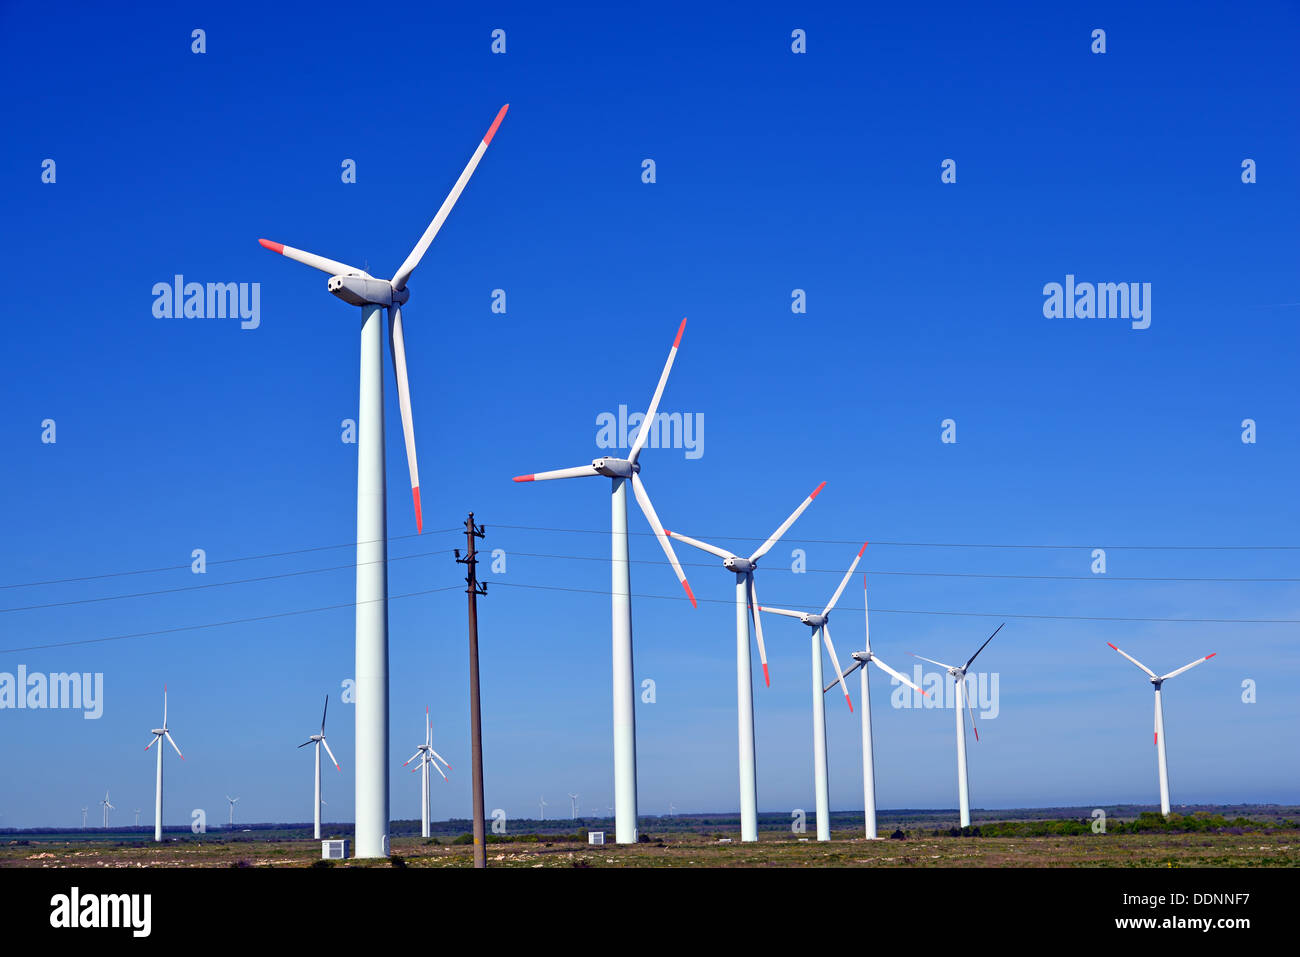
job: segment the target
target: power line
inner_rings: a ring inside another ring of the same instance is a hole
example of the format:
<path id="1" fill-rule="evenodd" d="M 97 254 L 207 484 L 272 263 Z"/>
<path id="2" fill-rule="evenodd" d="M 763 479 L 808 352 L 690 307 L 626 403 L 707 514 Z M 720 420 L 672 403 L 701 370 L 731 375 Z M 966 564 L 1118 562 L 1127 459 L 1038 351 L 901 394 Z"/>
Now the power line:
<path id="1" fill-rule="evenodd" d="M 1219 551 L 1300 550 L 1300 545 L 1107 545 L 1097 542 L 1081 545 L 1046 544 L 913 542 L 872 540 L 870 544 L 874 546 L 954 548 L 1081 550 L 1088 550 L 1099 547 L 1109 550 L 1198 550 Z M 495 523 L 493 527 L 522 530 L 609 535 L 610 529 L 566 528 Z M 863 539 L 806 539 L 786 536 L 782 541 L 821 544 L 861 545 Z M 710 539 L 761 542 L 763 537 L 735 536 L 712 534 L 704 537 Z M 653 532 L 628 532 L 632 535 L 653 536 Z"/>
<path id="2" fill-rule="evenodd" d="M 188 569 L 192 567 L 191 563 L 177 565 L 48 580 L 0 585 L 0 590 L 80 582 L 110 578 Z M 350 547 L 371 542 L 360 543 L 352 541 L 337 544 L 308 547 L 278 552 L 207 561 L 207 565 L 220 565 Z M 419 537 L 419 532 L 406 535 L 387 537 L 389 543 L 406 539 Z M 434 529 L 423 535 L 433 535 L 459 531 L 459 528 Z"/>
<path id="3" fill-rule="evenodd" d="M 184 586 L 174 588 L 118 595 L 104 596 L 6 608 L 0 608 L 0 614 L 15 612 L 146 597 L 274 580 L 355 568 L 360 565 L 375 564 L 377 561 L 341 565 L 276 574 L 244 579 Z M 419 553 L 385 559 L 386 563 L 450 553 L 454 549 L 443 549 L 438 551 Z"/>
<path id="4" fill-rule="evenodd" d="M 896 614 L 1043 620 L 1176 623 L 1288 624 L 1300 624 L 1300 619 L 1182 618 L 1097 616 L 1047 615 L 894 609 L 874 607 L 870 610 L 874 614 Z M 584 593 L 608 596 L 609 590 L 579 588 L 570 586 L 543 585 L 501 581 L 492 583 L 497 586 Z M 673 601 L 687 601 L 680 596 L 642 594 L 632 594 L 633 598 L 658 599 Z M 698 597 L 696 601 L 733 605 L 734 599 L 711 599 Z M 838 612 L 865 611 L 862 607 L 841 607 Z"/>
<path id="5" fill-rule="evenodd" d="M 165 635 L 174 633 L 265 621 L 274 619 L 308 614 L 323 611 L 354 607 L 359 604 L 366 604 L 384 599 L 374 599 L 364 602 L 350 602 L 258 616 L 136 633 L 12 648 L 0 649 L 0 654 L 100 643 Z M 426 595 L 450 590 L 461 586 L 451 585 L 436 588 L 388 596 L 389 600 Z"/>
<path id="6" fill-rule="evenodd" d="M 1300 578 L 1233 578 L 1211 577 L 1143 577 L 1100 575 L 1018 575 L 978 573 L 894 571 L 863 569 L 864 574 L 912 577 L 940 577 L 1023 580 L 1102 581 L 1230 583 L 1300 583 Z M 607 556 L 586 556 L 508 551 L 510 556 L 606 562 L 621 561 Z M 678 562 L 684 567 L 714 568 L 719 564 L 715 562 Z M 816 573 L 843 574 L 845 569 L 830 569 L 808 568 L 803 571 Z M 631 564 L 661 565 L 663 560 L 629 559 Z"/>

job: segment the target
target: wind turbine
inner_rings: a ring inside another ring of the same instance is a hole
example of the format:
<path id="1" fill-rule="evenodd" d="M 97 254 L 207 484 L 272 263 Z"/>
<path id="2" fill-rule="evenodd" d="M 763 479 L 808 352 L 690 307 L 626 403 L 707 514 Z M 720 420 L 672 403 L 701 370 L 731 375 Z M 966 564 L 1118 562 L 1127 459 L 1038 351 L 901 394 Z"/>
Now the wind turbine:
<path id="1" fill-rule="evenodd" d="M 84 806 L 82 809 L 83 821 L 83 829 L 87 828 L 87 816 L 89 808 Z"/>
<path id="2" fill-rule="evenodd" d="M 884 672 L 924 695 L 928 694 L 907 677 L 887 665 L 872 653 L 869 635 L 869 614 L 867 607 L 866 574 L 863 578 L 864 594 L 864 614 L 866 618 L 866 642 L 864 651 L 851 653 L 857 663 L 844 673 L 845 677 L 860 669 L 861 711 L 863 759 L 865 835 L 867 839 L 877 839 L 876 797 L 875 790 L 873 743 L 868 669 L 864 666 L 872 662 Z M 830 682 L 823 691 L 829 691 L 837 682 Z"/>
<path id="3" fill-rule="evenodd" d="M 588 465 L 517 476 L 515 483 L 604 475 L 612 481 L 611 505 L 612 573 L 611 583 L 614 761 L 616 820 L 616 843 L 629 844 L 637 842 L 637 802 L 634 686 L 627 517 L 627 484 L 630 479 L 637 501 L 694 607 L 696 601 L 641 479 L 638 458 L 646 442 L 685 328 L 685 317 L 681 322 L 656 388 L 627 459 L 603 456 Z"/>
<path id="4" fill-rule="evenodd" d="M 568 794 L 572 804 L 571 813 L 571 819 L 576 820 L 576 814 L 577 814 L 579 794 Z"/>
<path id="5" fill-rule="evenodd" d="M 954 680 L 956 696 L 955 704 L 958 778 L 960 813 L 960 826 L 964 828 L 970 825 L 969 792 L 965 730 L 966 715 L 963 714 L 963 702 L 969 715 L 972 730 L 978 743 L 978 733 L 973 716 L 973 711 L 966 693 L 966 676 L 969 668 L 975 659 L 1006 623 L 1002 623 L 998 627 L 962 667 L 956 667 L 912 653 L 913 656 L 946 669 Z"/>
<path id="6" fill-rule="evenodd" d="M 154 744 L 158 743 L 156 781 L 155 822 L 155 842 L 162 842 L 163 790 L 163 749 L 160 742 L 164 739 L 175 749 L 177 754 L 184 760 L 184 756 L 170 734 L 167 722 L 167 691 L 164 685 L 164 711 L 162 727 L 152 730 L 153 737 L 144 749 L 148 751 Z"/>
<path id="7" fill-rule="evenodd" d="M 135 826 L 139 827 L 139 817 L 142 809 L 134 809 L 135 819 Z"/>
<path id="8" fill-rule="evenodd" d="M 865 541 L 830 600 L 821 613 L 815 614 L 758 605 L 758 612 L 767 612 L 798 619 L 811 628 L 812 692 L 815 795 L 818 842 L 831 840 L 823 678 L 822 643 L 829 652 L 838 680 L 851 712 L 852 705 L 829 631 L 829 617 L 855 570 L 867 545 Z"/>
<path id="9" fill-rule="evenodd" d="M 446 781 L 447 776 L 437 762 L 440 761 L 450 769 L 450 764 L 432 748 L 431 723 L 428 706 L 426 709 L 426 742 L 418 747 L 416 753 L 403 764 L 404 767 L 419 758 L 419 767 L 411 769 L 412 773 L 419 769 L 422 773 L 422 837 L 431 837 L 430 819 L 431 811 L 428 767 L 432 765 Z"/>
<path id="10" fill-rule="evenodd" d="M 758 841 L 756 779 L 756 764 L 749 623 L 753 623 L 766 685 L 771 687 L 761 622 L 757 612 L 758 605 L 754 575 L 758 562 L 776 543 L 818 495 L 826 483 L 822 482 L 754 553 L 745 559 L 721 548 L 679 533 L 665 532 L 669 538 L 674 538 L 722 559 L 723 568 L 735 575 L 736 669 L 738 729 L 738 756 L 742 841 Z"/>
<path id="11" fill-rule="evenodd" d="M 105 799 L 99 803 L 103 806 L 103 826 L 106 830 L 109 825 L 109 812 L 116 808 L 109 802 L 109 790 L 106 790 Z"/>
<path id="12" fill-rule="evenodd" d="M 433 241 L 487 149 L 509 106 L 503 106 L 429 226 L 391 280 L 376 279 L 361 269 L 265 239 L 258 240 L 266 248 L 330 274 L 327 291 L 352 305 L 362 307 L 358 436 L 355 681 L 356 751 L 356 857 L 385 857 L 389 854 L 387 541 L 381 309 L 389 309 L 389 336 L 418 532 L 422 530 L 421 502 L 401 313 L 401 306 L 410 298 L 406 283 Z"/>
<path id="13" fill-rule="evenodd" d="M 547 806 L 547 802 L 545 802 L 544 797 L 539 797 L 540 816 L 540 820 L 545 820 L 545 807 Z"/>
<path id="14" fill-rule="evenodd" d="M 1108 641 L 1108 645 L 1147 674 L 1155 692 L 1154 717 L 1154 735 L 1153 742 L 1157 748 L 1158 772 L 1161 801 L 1161 814 L 1166 817 L 1170 812 L 1170 807 L 1162 699 L 1162 683 L 1214 657 L 1215 653 L 1199 658 L 1163 676 L 1158 676 L 1149 668 Z"/>
<path id="15" fill-rule="evenodd" d="M 226 797 L 229 804 L 229 816 L 228 827 L 233 829 L 233 816 L 234 806 L 240 799 L 238 796 L 233 798 L 228 795 Z"/>
<path id="16" fill-rule="evenodd" d="M 331 760 L 335 763 L 337 770 L 342 770 L 326 741 L 324 730 L 328 706 L 328 695 L 326 695 L 320 732 L 310 736 L 308 740 L 297 746 L 300 748 L 315 743 L 314 812 L 314 839 L 321 839 L 321 763 L 320 750 L 323 745 Z M 361 818 L 358 814 L 358 823 Z"/>

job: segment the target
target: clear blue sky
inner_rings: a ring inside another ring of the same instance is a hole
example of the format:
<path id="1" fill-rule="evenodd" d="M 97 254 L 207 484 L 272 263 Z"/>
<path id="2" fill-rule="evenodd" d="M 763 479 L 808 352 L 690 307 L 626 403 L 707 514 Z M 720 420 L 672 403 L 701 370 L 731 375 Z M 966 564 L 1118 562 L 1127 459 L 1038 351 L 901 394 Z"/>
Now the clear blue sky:
<path id="1" fill-rule="evenodd" d="M 4 356 L 1 585 L 183 565 L 202 547 L 210 566 L 0 591 L 2 609 L 348 566 L 348 547 L 219 565 L 220 561 L 351 542 L 355 527 L 356 447 L 340 442 L 340 420 L 357 415 L 357 312 L 326 293 L 326 276 L 262 250 L 262 235 L 391 275 L 427 224 L 501 103 L 512 107 L 479 170 L 413 279 L 405 320 L 427 531 L 415 539 L 391 371 L 386 371 L 391 557 L 393 595 L 458 584 L 454 533 L 472 507 L 509 560 L 481 605 L 488 807 L 530 817 L 544 793 L 554 814 L 612 804 L 608 597 L 511 585 L 608 589 L 608 485 L 593 480 L 516 486 L 511 475 L 580 464 L 596 456 L 596 415 L 647 402 L 681 316 L 690 318 L 662 409 L 704 416 L 703 456 L 648 449 L 643 476 L 667 527 L 751 550 L 821 480 L 829 485 L 759 572 L 764 602 L 820 608 L 861 542 L 1067 544 L 1059 550 L 874 545 L 867 550 L 876 652 L 910 672 L 909 652 L 962 661 L 1005 615 L 1008 624 L 977 664 L 1000 675 L 1000 712 L 971 744 L 972 804 L 993 807 L 1157 801 L 1149 685 L 1104 643 L 1111 640 L 1163 672 L 1214 650 L 1217 658 L 1166 686 L 1173 802 L 1300 802 L 1293 738 L 1300 711 L 1297 625 L 1019 619 L 1016 615 L 1300 620 L 1296 582 L 1120 582 L 1120 578 L 1300 578 L 1300 550 L 1116 550 L 1117 545 L 1299 545 L 1297 384 L 1297 12 L 1292 4 L 969 8 L 818 13 L 802 5 L 541 12 L 527 5 L 347 15 L 268 4 L 70 12 L 23 1 L 0 11 L 8 147 L 0 155 L 9 326 Z M 325 779 L 330 818 L 352 818 L 353 722 L 339 690 L 354 668 L 351 608 L 143 638 L 20 651 L 16 649 L 318 608 L 353 600 L 353 571 L 343 569 L 124 600 L 0 612 L 0 670 L 104 672 L 105 713 L 0 711 L 0 824 L 70 824 L 110 786 L 118 809 L 152 808 L 153 760 L 142 752 L 168 682 L 173 732 L 188 758 L 168 765 L 168 824 L 225 816 L 224 794 L 239 794 L 242 820 L 308 820 L 312 759 L 299 750 L 331 693 L 329 738 L 345 769 Z M 735 809 L 737 801 L 732 578 L 683 549 L 700 608 L 690 609 L 639 513 L 632 514 L 634 574 L 634 607 L 636 678 L 656 681 L 657 702 L 637 706 L 641 811 Z M 469 813 L 465 597 L 455 589 L 391 602 L 393 817 L 418 816 L 418 777 L 399 768 L 421 739 L 426 704 L 453 780 L 435 783 L 435 817 Z M 760 809 L 812 806 L 807 629 L 777 618 L 766 623 L 774 686 L 756 685 Z M 888 680 L 873 676 L 880 806 L 955 807 L 952 713 L 890 709 Z M 1042 287 L 1065 279 L 1152 283 L 1152 323 L 1044 318 Z M 193 281 L 261 283 L 261 322 L 154 318 L 152 287 L 178 273 Z M 858 718 L 828 695 L 832 807 L 861 807 Z M 862 642 L 861 590 L 850 587 L 834 627 L 842 660 Z M 902 573 L 1086 576 L 1087 580 L 947 577 Z M 1108 575 L 1090 575 L 1091 548 L 1108 547 Z M 791 549 L 802 547 L 814 572 L 791 574 Z M 790 52 L 792 29 L 807 30 L 808 53 Z M 942 419 L 957 421 L 957 444 L 940 443 Z M 1257 420 L 1258 443 L 1241 443 L 1242 419 Z M 193 28 L 206 29 L 207 53 L 190 53 Z M 1242 159 L 1257 161 L 1258 183 L 1241 183 Z M 1095 27 L 1107 30 L 1107 53 L 1089 52 Z M 507 30 L 507 54 L 489 52 L 496 27 Z M 794 288 L 807 290 L 807 314 L 791 314 Z M 56 420 L 57 444 L 41 443 L 42 420 Z M 1257 704 L 1241 703 L 1243 680 L 1257 681 Z M 946 158 L 957 161 L 957 183 L 939 182 Z M 507 290 L 507 314 L 489 309 L 496 288 Z M 43 159 L 57 161 L 57 182 L 41 183 Z M 343 160 L 357 161 L 357 183 L 341 183 Z"/>

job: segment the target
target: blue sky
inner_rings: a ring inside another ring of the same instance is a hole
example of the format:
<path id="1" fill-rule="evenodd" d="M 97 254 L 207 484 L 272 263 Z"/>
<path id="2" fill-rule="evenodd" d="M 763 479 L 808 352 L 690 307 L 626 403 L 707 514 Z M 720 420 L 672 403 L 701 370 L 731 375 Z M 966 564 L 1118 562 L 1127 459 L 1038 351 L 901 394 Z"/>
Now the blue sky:
<path id="1" fill-rule="evenodd" d="M 168 766 L 168 824 L 225 816 L 223 794 L 239 794 L 242 820 L 309 820 L 312 759 L 298 750 L 331 693 L 330 741 L 345 768 L 326 777 L 330 817 L 351 819 L 353 723 L 339 691 L 354 667 L 350 607 L 167 635 L 48 648 L 39 646 L 294 612 L 353 600 L 350 548 L 355 531 L 356 449 L 339 438 L 357 403 L 357 312 L 326 293 L 324 275 L 262 250 L 263 236 L 391 275 L 419 236 L 502 103 L 511 109 L 473 180 L 412 280 L 404 314 L 427 531 L 414 533 L 391 370 L 386 383 L 392 594 L 457 585 L 456 530 L 471 507 L 508 560 L 481 607 L 488 807 L 530 817 L 544 794 L 553 813 L 612 805 L 606 485 L 590 481 L 516 486 L 511 475 L 584 463 L 596 455 L 596 415 L 646 404 L 681 316 L 690 318 L 661 410 L 703 416 L 703 455 L 653 448 L 643 456 L 645 482 L 667 527 L 751 551 L 819 481 L 829 485 L 760 570 L 764 602 L 820 608 L 865 538 L 875 651 L 910 673 L 909 652 L 962 661 L 1005 616 L 1008 624 L 977 664 L 999 674 L 1000 710 L 971 745 L 972 805 L 994 807 L 1157 801 L 1149 686 L 1104 643 L 1112 640 L 1163 673 L 1212 650 L 1217 658 L 1166 686 L 1173 802 L 1300 802 L 1295 760 L 1298 582 L 1123 581 L 1157 578 L 1300 578 L 1300 550 L 1119 549 L 1123 545 L 1297 546 L 1296 293 L 1298 14 L 1290 4 L 1180 5 L 1174 14 L 1106 3 L 1082 9 L 819 11 L 777 3 L 724 13 L 661 5 L 651 12 L 489 6 L 469 13 L 421 7 L 348 22 L 274 5 L 164 6 L 111 14 L 12 2 L 0 14 L 10 145 L 0 156 L 10 321 L 4 364 L 1 585 L 171 567 L 171 571 L 0 590 L 3 610 L 262 577 L 260 582 L 0 613 L 0 670 L 103 672 L 105 714 L 0 710 L 0 824 L 70 824 L 110 786 L 117 807 L 151 810 L 153 758 L 141 752 L 169 684 L 172 728 L 188 759 Z M 681 551 L 701 607 L 690 609 L 639 513 L 632 514 L 635 594 L 634 627 L 637 678 L 655 681 L 656 702 L 637 706 L 641 811 L 736 808 L 733 582 L 719 567 Z M 435 817 L 469 813 L 465 598 L 454 588 L 390 604 L 393 817 L 418 816 L 418 777 L 399 768 L 421 739 L 426 704 L 453 780 L 435 783 Z M 756 689 L 760 809 L 813 805 L 807 629 L 777 618 L 765 623 L 774 686 Z M 876 674 L 873 693 L 880 806 L 955 806 L 952 713 L 890 708 L 888 680 Z M 1043 286 L 1070 274 L 1082 281 L 1151 283 L 1152 323 L 1043 317 Z M 152 287 L 180 273 L 190 281 L 260 283 L 260 322 L 154 318 Z M 861 807 L 858 718 L 828 695 L 832 807 Z M 833 629 L 842 661 L 862 643 L 861 590 L 849 588 Z M 1081 620 L 1103 618 L 1284 619 L 1280 624 Z M 1059 550 L 880 543 L 1068 545 Z M 1094 547 L 1107 547 L 1107 575 L 1090 574 Z M 193 548 L 206 550 L 206 577 L 187 570 Z M 192 29 L 206 29 L 207 53 L 190 53 Z M 1106 29 L 1107 53 L 1090 53 L 1092 29 Z M 490 53 L 492 29 L 506 30 L 506 55 Z M 794 28 L 807 30 L 807 54 L 790 52 Z M 806 290 L 807 314 L 791 313 L 791 290 Z M 806 550 L 808 573 L 792 574 L 792 549 Z M 1257 443 L 1241 442 L 1243 418 L 1257 420 Z M 1241 183 L 1244 158 L 1257 162 L 1258 183 Z M 957 183 L 939 181 L 944 159 L 957 161 Z M 939 441 L 945 418 L 957 422 L 957 443 Z M 343 160 L 356 160 L 357 183 L 340 182 Z M 491 312 L 492 290 L 506 290 L 506 314 Z M 935 575 L 1082 576 L 1082 580 Z"/>

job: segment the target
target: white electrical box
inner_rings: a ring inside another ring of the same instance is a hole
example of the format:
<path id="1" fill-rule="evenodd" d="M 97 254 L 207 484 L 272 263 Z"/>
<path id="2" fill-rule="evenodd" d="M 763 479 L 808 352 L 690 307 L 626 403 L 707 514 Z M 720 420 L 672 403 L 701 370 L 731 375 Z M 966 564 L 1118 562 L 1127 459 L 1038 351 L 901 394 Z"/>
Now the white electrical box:
<path id="1" fill-rule="evenodd" d="M 346 859 L 348 855 L 348 840 L 326 840 L 322 842 L 322 859 Z"/>
<path id="2" fill-rule="evenodd" d="M 588 833 L 588 840 L 590 845 L 605 845 L 605 832 L 601 831 L 592 831 Z"/>

